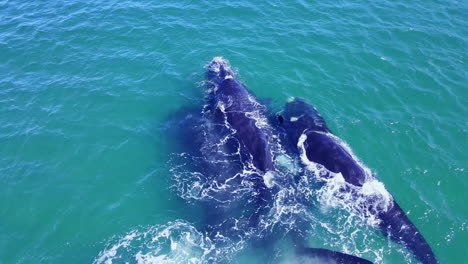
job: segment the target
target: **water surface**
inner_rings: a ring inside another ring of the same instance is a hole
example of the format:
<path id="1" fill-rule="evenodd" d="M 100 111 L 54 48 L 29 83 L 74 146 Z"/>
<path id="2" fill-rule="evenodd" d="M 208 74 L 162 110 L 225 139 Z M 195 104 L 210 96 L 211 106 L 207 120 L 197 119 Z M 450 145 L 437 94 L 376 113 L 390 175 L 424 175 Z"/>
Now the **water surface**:
<path id="1" fill-rule="evenodd" d="M 134 242 L 141 234 L 157 239 L 166 226 L 175 240 L 183 232 L 192 234 L 204 246 L 187 248 L 188 255 L 178 254 L 178 260 L 200 260 L 209 244 L 193 227 L 197 210 L 170 188 L 174 181 L 169 160 L 178 143 L 168 135 L 172 124 L 169 117 L 183 107 L 203 105 L 203 65 L 215 56 L 225 56 L 238 71 L 240 79 L 259 97 L 279 110 L 290 96 L 304 97 L 321 112 L 334 132 L 351 146 L 354 151 L 385 185 L 429 242 L 441 263 L 465 263 L 466 257 L 468 209 L 466 205 L 468 132 L 467 47 L 468 41 L 467 4 L 463 1 L 271 1 L 260 3 L 242 0 L 212 3 L 208 1 L 67 1 L 13 1 L 0 1 L 0 259 L 2 263 L 87 263 L 98 261 L 103 252 L 128 240 L 131 261 L 149 260 L 136 257 L 139 250 L 150 250 L 152 241 Z M 412 260 L 403 249 L 375 233 L 359 232 L 351 244 L 318 223 L 310 223 L 318 235 L 310 238 L 309 244 L 360 255 L 379 263 L 401 263 Z M 233 263 L 248 263 L 259 254 L 248 248 L 233 256 Z"/>

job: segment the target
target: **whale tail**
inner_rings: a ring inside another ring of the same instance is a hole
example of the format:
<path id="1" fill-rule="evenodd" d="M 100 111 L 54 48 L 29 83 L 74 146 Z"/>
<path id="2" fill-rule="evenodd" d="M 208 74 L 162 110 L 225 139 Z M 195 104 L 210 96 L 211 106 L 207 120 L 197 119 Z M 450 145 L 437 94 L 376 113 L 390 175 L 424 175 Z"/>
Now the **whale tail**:
<path id="1" fill-rule="evenodd" d="M 291 241 L 294 245 L 293 260 L 295 261 L 290 261 L 287 263 L 295 263 L 314 264 L 318 263 L 323 264 L 373 264 L 373 262 L 359 257 L 344 253 L 332 250 L 320 248 L 313 248 L 307 247 L 307 238 L 306 234 L 301 231 L 306 230 L 308 225 L 307 221 L 303 221 L 299 220 L 296 224 L 297 225 L 297 229 L 291 231 L 289 234 Z"/>
<path id="2" fill-rule="evenodd" d="M 397 203 L 395 201 L 392 208 L 380 215 L 381 220 L 380 227 L 384 233 L 390 237 L 393 240 L 403 245 L 420 261 L 425 264 L 436 264 L 438 263 L 431 248 L 419 231 L 409 219 Z"/>
<path id="3" fill-rule="evenodd" d="M 337 264 L 372 264 L 372 262 L 368 260 L 351 255 L 335 251 L 319 248 L 309 248 L 304 247 L 296 249 L 296 254 L 295 259 L 297 263 L 305 263 L 310 264 L 314 263 Z"/>

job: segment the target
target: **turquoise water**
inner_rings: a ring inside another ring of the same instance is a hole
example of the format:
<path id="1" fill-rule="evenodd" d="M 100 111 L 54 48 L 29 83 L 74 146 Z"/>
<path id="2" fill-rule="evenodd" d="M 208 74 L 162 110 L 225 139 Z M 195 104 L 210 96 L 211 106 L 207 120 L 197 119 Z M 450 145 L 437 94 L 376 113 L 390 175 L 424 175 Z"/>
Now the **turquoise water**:
<path id="1" fill-rule="evenodd" d="M 189 253 L 169 257 L 180 263 L 203 259 L 203 250 L 210 245 L 193 227 L 199 213 L 193 205 L 181 199 L 171 186 L 174 182 L 171 159 L 178 143 L 171 135 L 171 116 L 183 107 L 203 107 L 203 65 L 215 56 L 225 56 L 238 71 L 240 79 L 258 96 L 279 110 L 290 96 L 302 97 L 317 107 L 335 133 L 344 140 L 385 185 L 426 238 L 441 263 L 467 263 L 468 253 L 467 208 L 468 90 L 467 48 L 468 36 L 468 5 L 463 1 L 280 1 L 275 0 L 264 3 L 244 1 L 172 1 L 166 4 L 155 1 L 0 1 L 0 263 L 90 263 L 112 258 L 112 248 L 129 251 L 133 262 L 137 262 L 136 252 L 156 250 L 151 239 L 164 237 L 161 230 L 169 226 L 168 236 L 183 241 L 176 233 L 190 233 L 199 240 L 197 245 L 186 246 Z M 318 235 L 310 238 L 310 246 L 321 246 L 362 256 L 379 263 L 401 263 L 413 261 L 403 249 L 376 233 L 358 234 L 354 243 L 342 242 L 339 234 L 328 231 L 319 224 L 311 223 Z M 246 248 L 233 255 L 232 263 L 252 263 L 261 259 L 254 249 Z"/>

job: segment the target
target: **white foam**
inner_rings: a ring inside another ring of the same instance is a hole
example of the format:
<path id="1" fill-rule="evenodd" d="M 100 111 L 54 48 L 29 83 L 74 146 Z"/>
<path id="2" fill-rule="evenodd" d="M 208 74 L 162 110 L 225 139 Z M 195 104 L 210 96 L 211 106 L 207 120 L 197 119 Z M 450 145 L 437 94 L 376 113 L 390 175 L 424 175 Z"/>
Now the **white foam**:
<path id="1" fill-rule="evenodd" d="M 222 56 L 217 56 L 213 58 L 212 61 L 212 62 L 223 63 L 227 63 L 227 59 L 226 61 Z"/>
<path id="2" fill-rule="evenodd" d="M 323 204 L 331 207 L 344 209 L 353 214 L 357 215 L 369 224 L 374 226 L 379 223 L 377 213 L 383 211 L 387 211 L 391 207 L 393 199 L 389 192 L 385 188 L 384 184 L 373 177 L 369 169 L 363 165 L 356 157 L 347 144 L 346 144 L 338 138 L 330 133 L 314 132 L 323 134 L 328 136 L 343 147 L 351 155 L 354 160 L 363 170 L 366 174 L 366 180 L 362 187 L 356 186 L 346 182 L 341 173 L 333 173 L 320 164 L 310 161 L 307 157 L 305 147 L 305 143 L 308 136 L 304 133 L 300 136 L 297 144 L 300 154 L 301 160 L 306 167 L 308 171 L 314 175 L 316 180 L 324 182 L 324 184 L 316 193 L 319 201 Z"/>
<path id="3" fill-rule="evenodd" d="M 131 232 L 124 237 L 115 245 L 114 245 L 109 249 L 100 253 L 98 257 L 94 262 L 95 263 L 105 263 L 107 264 L 112 263 L 112 259 L 116 256 L 117 252 L 118 249 L 123 248 L 127 248 L 130 244 L 131 241 L 137 236 L 137 232 Z"/>
<path id="4" fill-rule="evenodd" d="M 362 189 L 362 193 L 365 195 L 378 195 L 385 199 L 385 200 L 389 202 L 392 200 L 391 196 L 387 190 L 386 189 L 383 183 L 375 179 L 374 179 L 367 181 L 363 184 Z"/>
<path id="5" fill-rule="evenodd" d="M 234 250 L 232 245 L 227 244 L 227 248 L 217 248 L 211 240 L 191 225 L 183 221 L 178 220 L 164 225 L 158 225 L 145 229 L 132 231 L 119 240 L 111 247 L 100 252 L 94 263 L 104 263 L 108 264 L 116 262 L 121 263 L 135 262 L 141 264 L 160 263 L 167 264 L 190 263 L 205 263 L 211 258 L 220 261 L 230 252 Z M 221 251 L 224 255 L 216 255 Z"/>
<path id="6" fill-rule="evenodd" d="M 215 57 L 204 67 L 212 71 L 218 73 L 221 71 L 221 66 L 223 66 L 226 71 L 229 72 L 233 72 L 233 70 L 232 70 L 228 60 L 227 60 L 222 57 L 218 56 L 219 57 Z"/>
<path id="7" fill-rule="evenodd" d="M 275 176 L 275 173 L 272 171 L 268 171 L 263 175 L 264 183 L 267 187 L 268 188 L 272 188 L 275 184 L 274 180 Z"/>

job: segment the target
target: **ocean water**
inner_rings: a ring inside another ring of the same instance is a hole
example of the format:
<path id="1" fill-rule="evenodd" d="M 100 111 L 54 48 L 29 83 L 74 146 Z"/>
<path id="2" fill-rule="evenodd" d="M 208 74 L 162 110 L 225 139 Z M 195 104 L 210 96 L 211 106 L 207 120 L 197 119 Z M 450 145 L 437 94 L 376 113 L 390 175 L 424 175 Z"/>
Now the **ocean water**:
<path id="1" fill-rule="evenodd" d="M 468 179 L 468 71 L 467 66 L 468 28 L 468 6 L 466 1 L 387 1 L 245 1 L 22 1 L 0 1 L 0 263 L 191 263 L 206 262 L 216 246 L 196 228 L 200 213 L 193 202 L 182 199 L 176 189 L 172 158 L 182 144 L 172 134 L 180 110 L 188 107 L 202 110 L 204 65 L 215 56 L 224 56 L 236 68 L 240 78 L 260 100 L 277 112 L 291 96 L 304 98 L 321 112 L 336 135 L 343 139 L 383 183 L 425 237 L 441 263 L 467 263 Z M 333 220 L 335 211 L 321 210 L 311 224 L 310 246 L 323 247 L 357 255 L 379 263 L 417 263 L 403 248 L 355 221 Z M 231 263 L 258 263 L 266 258 L 254 248 L 226 244 L 224 250 Z"/>

